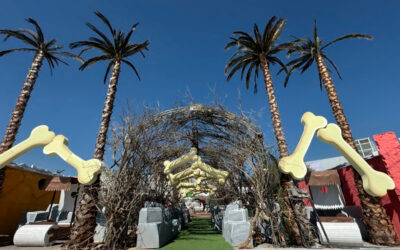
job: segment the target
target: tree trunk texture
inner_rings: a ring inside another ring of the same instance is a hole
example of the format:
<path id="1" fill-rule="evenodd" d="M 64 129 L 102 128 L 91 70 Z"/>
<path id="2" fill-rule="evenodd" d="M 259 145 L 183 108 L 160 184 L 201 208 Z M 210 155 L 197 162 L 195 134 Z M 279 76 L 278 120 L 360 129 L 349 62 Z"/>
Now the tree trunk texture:
<path id="1" fill-rule="evenodd" d="M 361 202 L 363 210 L 363 222 L 365 225 L 369 235 L 371 243 L 381 245 L 394 245 L 399 244 L 393 225 L 385 210 L 381 204 L 380 198 L 370 196 L 364 191 L 360 175 L 355 171 L 353 171 L 354 178 Z M 321 55 L 317 55 L 317 65 L 320 76 L 325 87 L 330 104 L 336 121 L 338 125 L 341 129 L 343 138 L 353 149 L 357 151 L 350 127 L 348 123 L 331 77 L 326 65 Z"/>
<path id="2" fill-rule="evenodd" d="M 273 122 L 273 127 L 275 135 L 277 142 L 280 158 L 290 155 L 288 153 L 287 144 L 284 133 L 281 119 L 280 114 L 277 103 L 272 80 L 268 64 L 265 58 L 262 54 L 260 57 L 261 62 L 261 66 L 263 70 L 264 79 L 265 87 L 269 104 L 272 122 Z"/>
<path id="3" fill-rule="evenodd" d="M 16 139 L 16 136 L 21 125 L 22 119 L 27 105 L 39 74 L 40 69 L 43 63 L 44 55 L 42 51 L 38 51 L 35 56 L 27 75 L 13 111 L 2 142 L 0 148 L 0 154 L 6 151 L 12 147 Z M 0 195 L 1 195 L 3 183 L 5 178 L 5 168 L 0 169 Z"/>
<path id="4" fill-rule="evenodd" d="M 98 195 L 100 184 L 100 174 L 97 180 L 94 184 L 87 186 L 83 186 L 80 193 L 80 197 L 78 208 L 77 207 L 75 222 L 73 226 L 70 239 L 64 247 L 78 249 L 87 248 L 91 248 L 91 244 L 93 243 L 93 237 L 95 233 L 97 209 Z M 94 158 L 103 161 L 108 130 L 113 110 L 115 97 L 117 91 L 117 87 L 120 71 L 120 62 L 116 61 L 112 72 L 108 87 L 107 95 L 105 101 L 102 113 L 102 117 L 99 131 L 95 147 Z"/>
<path id="5" fill-rule="evenodd" d="M 277 141 L 280 158 L 290 155 L 288 153 L 287 144 L 283 130 L 282 124 L 278 107 L 274 91 L 273 83 L 269 69 L 268 63 L 264 55 L 260 55 L 260 60 L 264 78 L 264 82 L 268 100 L 270 108 L 271 118 L 272 119 L 275 136 Z M 299 216 L 293 209 L 290 202 L 289 197 L 289 190 L 294 188 L 293 182 L 286 176 L 282 176 L 281 180 L 281 184 L 284 192 L 284 199 L 286 206 L 288 210 L 287 212 L 288 218 L 292 232 L 289 233 L 293 236 L 291 240 L 293 242 L 297 245 L 301 245 L 302 244 L 300 231 L 294 215 Z"/>

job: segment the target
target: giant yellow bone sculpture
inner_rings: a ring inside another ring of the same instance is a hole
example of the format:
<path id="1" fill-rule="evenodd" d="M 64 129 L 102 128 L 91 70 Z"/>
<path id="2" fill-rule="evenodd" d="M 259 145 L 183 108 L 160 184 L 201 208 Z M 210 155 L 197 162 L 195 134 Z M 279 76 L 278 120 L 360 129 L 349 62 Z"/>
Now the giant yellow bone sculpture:
<path id="1" fill-rule="evenodd" d="M 212 196 L 215 193 L 216 189 L 217 188 L 198 187 L 200 188 L 182 188 L 180 191 L 183 197 L 184 197 L 189 193 L 191 193 L 193 195 L 201 193 L 210 193 Z"/>
<path id="2" fill-rule="evenodd" d="M 45 146 L 43 150 L 44 153 L 51 156 L 58 155 L 65 161 L 78 170 L 78 181 L 85 185 L 92 184 L 97 178 L 103 167 L 103 163 L 101 161 L 94 159 L 84 161 L 73 153 L 67 148 L 68 140 L 62 135 L 58 135 L 56 136 L 54 132 L 50 131 L 48 127 L 44 125 L 40 125 L 32 130 L 30 136 L 25 140 L 0 155 L 0 169 L 2 168 L 20 156 L 36 147 Z"/>
<path id="3" fill-rule="evenodd" d="M 201 160 L 200 156 L 194 164 L 193 164 L 191 168 L 194 169 L 200 169 L 211 177 L 218 179 L 218 181 L 221 185 L 222 184 L 226 181 L 226 179 L 229 174 L 227 171 L 224 171 L 218 170 L 201 161 Z"/>
<path id="4" fill-rule="evenodd" d="M 177 185 L 180 181 L 189 179 L 192 176 L 194 176 L 193 169 L 189 168 L 182 171 L 177 173 L 178 174 L 172 174 L 170 173 L 167 175 L 169 180 L 169 184 L 172 185 Z"/>
<path id="5" fill-rule="evenodd" d="M 37 127 L 32 130 L 30 135 L 27 139 L 16 145 L 10 149 L 1 154 L 0 155 L 0 169 L 2 168 L 20 156 L 36 147 L 47 145 L 49 143 L 53 140 L 55 136 L 55 132 L 49 131 L 49 127 L 42 125 Z"/>
<path id="6" fill-rule="evenodd" d="M 97 159 L 91 159 L 87 161 L 83 160 L 68 149 L 67 144 L 68 146 L 68 139 L 62 135 L 57 135 L 52 142 L 47 145 L 43 148 L 43 153 L 50 156 L 55 156 L 57 155 L 65 161 L 76 169 L 78 173 L 78 181 L 83 184 L 87 185 L 92 184 L 96 180 L 98 175 L 102 172 L 102 162 Z"/>
<path id="7" fill-rule="evenodd" d="M 172 172 L 173 170 L 190 162 L 198 159 L 197 153 L 197 149 L 192 147 L 188 154 L 183 155 L 180 157 L 171 162 L 167 160 L 168 161 L 164 161 L 164 166 L 165 166 L 164 170 L 164 174 L 168 174 Z"/>
<path id="8" fill-rule="evenodd" d="M 202 182 L 209 179 L 217 179 L 220 184 L 222 184 L 225 182 L 228 175 L 228 172 L 215 169 L 203 162 L 197 154 L 197 150 L 194 148 L 192 148 L 189 153 L 185 154 L 178 158 L 172 161 L 164 161 L 164 172 L 167 176 L 169 180 L 169 185 L 174 187 L 178 189 L 182 188 L 181 192 L 184 197 L 189 192 L 197 191 L 202 190 L 200 191 L 215 193 L 216 187 L 212 185 L 208 184 L 204 185 Z M 193 163 L 190 167 L 182 171 L 175 174 L 171 174 L 172 171 L 189 163 Z M 196 178 L 196 182 L 183 182 L 191 178 Z"/>
<path id="9" fill-rule="evenodd" d="M 304 126 L 304 129 L 301 137 L 294 151 L 290 156 L 284 157 L 279 161 L 279 167 L 282 172 L 286 174 L 290 174 L 294 179 L 298 180 L 303 179 L 306 174 L 307 170 L 306 166 L 304 162 L 304 157 L 310 145 L 315 133 L 318 129 L 326 127 L 327 121 L 324 117 L 320 116 L 315 116 L 312 112 L 307 112 L 302 115 L 301 121 Z"/>
<path id="10" fill-rule="evenodd" d="M 317 138 L 323 142 L 333 145 L 349 162 L 362 177 L 363 187 L 367 193 L 373 196 L 382 196 L 386 194 L 387 190 L 391 190 L 395 188 L 395 185 L 392 179 L 384 173 L 374 170 L 350 145 L 346 143 L 342 137 L 340 128 L 335 124 L 328 124 L 325 118 L 321 116 L 316 116 L 310 112 L 306 112 L 302 117 L 302 122 L 304 126 L 303 133 L 295 150 L 292 155 L 282 158 L 279 163 L 280 170 L 284 173 L 292 175 L 292 177 L 298 180 L 303 179 L 306 174 L 307 170 L 306 166 L 304 162 L 304 157 L 309 147 L 314 134 L 317 133 Z"/>
<path id="11" fill-rule="evenodd" d="M 349 144 L 345 142 L 341 135 L 341 129 L 335 124 L 329 124 L 326 128 L 318 130 L 317 134 L 317 138 L 323 142 L 330 144 L 336 148 L 349 162 L 360 175 L 362 179 L 363 183 L 363 187 L 366 192 L 373 196 L 383 196 L 387 194 L 387 190 L 391 190 L 395 188 L 394 181 L 386 174 L 375 170 L 352 148 Z"/>

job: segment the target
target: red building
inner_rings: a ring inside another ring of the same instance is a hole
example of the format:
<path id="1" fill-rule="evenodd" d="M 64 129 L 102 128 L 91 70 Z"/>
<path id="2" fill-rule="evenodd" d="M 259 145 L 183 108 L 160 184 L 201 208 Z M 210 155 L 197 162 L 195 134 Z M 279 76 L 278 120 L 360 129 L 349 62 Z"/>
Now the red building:
<path id="1" fill-rule="evenodd" d="M 361 153 L 372 167 L 377 170 L 388 174 L 395 181 L 395 189 L 389 191 L 387 195 L 381 197 L 381 202 L 392 222 L 399 238 L 400 238 L 400 143 L 394 132 L 388 132 L 375 135 L 373 137 L 377 147 L 376 154 L 372 148 L 370 154 L 365 155 L 365 150 Z M 325 160 L 325 165 L 328 162 L 330 168 L 337 168 L 341 181 L 341 185 L 345 200 L 347 206 L 361 206 L 360 200 L 358 196 L 358 192 L 354 182 L 353 169 L 342 157 L 337 157 Z M 312 165 L 321 165 L 324 160 L 310 162 Z M 306 187 L 305 183 L 301 182 L 298 186 L 302 187 Z M 358 148 L 362 147 L 359 139 L 357 143 Z M 308 202 L 304 202 L 308 205 Z"/>

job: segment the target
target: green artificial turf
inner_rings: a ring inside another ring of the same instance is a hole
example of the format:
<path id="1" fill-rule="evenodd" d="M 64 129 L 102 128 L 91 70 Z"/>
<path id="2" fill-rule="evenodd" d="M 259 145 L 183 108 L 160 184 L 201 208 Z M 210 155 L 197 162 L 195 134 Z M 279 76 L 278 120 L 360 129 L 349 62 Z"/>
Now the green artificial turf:
<path id="1" fill-rule="evenodd" d="M 212 228 L 210 219 L 192 219 L 192 221 L 187 225 L 187 229 L 182 230 L 177 237 L 171 242 L 162 248 L 160 249 L 169 250 L 231 250 L 233 249 L 225 240 L 220 233 Z"/>

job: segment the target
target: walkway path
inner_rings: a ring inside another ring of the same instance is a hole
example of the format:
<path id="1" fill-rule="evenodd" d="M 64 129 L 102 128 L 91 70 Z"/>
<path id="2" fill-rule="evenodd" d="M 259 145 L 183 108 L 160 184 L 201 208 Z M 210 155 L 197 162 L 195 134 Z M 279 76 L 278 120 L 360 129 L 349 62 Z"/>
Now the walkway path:
<path id="1" fill-rule="evenodd" d="M 193 218 L 191 222 L 188 225 L 188 229 L 182 230 L 176 239 L 161 249 L 166 250 L 180 250 L 184 249 L 197 250 L 231 250 L 233 249 L 225 240 L 222 236 L 221 233 L 215 230 L 211 226 L 211 222 L 209 218 Z"/>

